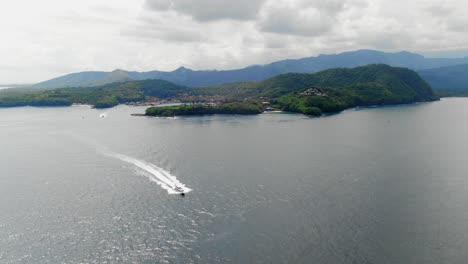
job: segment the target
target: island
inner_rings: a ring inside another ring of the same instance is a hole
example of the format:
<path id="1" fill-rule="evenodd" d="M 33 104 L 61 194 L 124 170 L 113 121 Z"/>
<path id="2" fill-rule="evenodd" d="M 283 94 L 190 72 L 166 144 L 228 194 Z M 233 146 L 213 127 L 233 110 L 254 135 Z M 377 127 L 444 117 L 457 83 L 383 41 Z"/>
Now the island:
<path id="1" fill-rule="evenodd" d="M 226 102 L 218 104 L 185 104 L 174 106 L 159 106 L 151 107 L 147 109 L 145 115 L 148 116 L 160 116 L 164 117 L 183 116 L 206 115 L 222 114 L 235 115 L 255 115 L 260 114 L 264 112 L 262 105 L 254 101 L 249 102 Z"/>

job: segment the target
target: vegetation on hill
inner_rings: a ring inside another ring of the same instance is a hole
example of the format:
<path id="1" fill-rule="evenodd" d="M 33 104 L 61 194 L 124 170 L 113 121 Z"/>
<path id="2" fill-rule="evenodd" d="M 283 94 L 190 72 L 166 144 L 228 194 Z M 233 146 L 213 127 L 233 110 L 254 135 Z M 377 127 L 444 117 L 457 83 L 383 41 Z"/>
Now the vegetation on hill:
<path id="1" fill-rule="evenodd" d="M 253 102 L 242 102 L 237 101 L 233 102 L 227 102 L 215 105 L 211 104 L 186 104 L 175 106 L 169 106 L 151 107 L 146 110 L 146 116 L 161 116 L 165 117 L 178 116 L 204 115 L 223 114 L 248 115 L 252 115 L 259 114 L 263 112 L 263 108 L 259 103 Z"/>
<path id="2" fill-rule="evenodd" d="M 256 84 L 255 82 L 234 84 L 227 84 L 213 87 L 195 88 L 191 90 L 192 94 L 211 95 L 222 94 L 232 98 L 258 98 L 271 101 L 275 107 L 287 111 L 298 112 L 311 115 L 318 115 L 329 112 L 337 112 L 351 107 L 375 105 L 398 104 L 432 100 L 436 98 L 430 86 L 414 71 L 403 68 L 397 68 L 379 64 L 365 66 L 349 69 L 345 68 L 328 70 L 313 74 L 300 74 L 296 73 L 280 75 Z M 321 91 L 317 94 L 305 92 L 311 88 L 317 88 Z"/>
<path id="3" fill-rule="evenodd" d="M 0 107 L 25 106 L 67 106 L 76 103 L 93 105 L 97 108 L 103 108 L 112 107 L 121 103 L 144 101 L 147 96 L 162 98 L 174 97 L 179 93 L 186 90 L 188 88 L 165 81 L 159 80 L 146 80 L 144 81 L 133 81 L 122 83 L 115 83 L 97 87 L 81 88 L 66 88 L 51 90 L 30 91 L 30 89 L 26 91 L 12 91 L 0 92 Z"/>

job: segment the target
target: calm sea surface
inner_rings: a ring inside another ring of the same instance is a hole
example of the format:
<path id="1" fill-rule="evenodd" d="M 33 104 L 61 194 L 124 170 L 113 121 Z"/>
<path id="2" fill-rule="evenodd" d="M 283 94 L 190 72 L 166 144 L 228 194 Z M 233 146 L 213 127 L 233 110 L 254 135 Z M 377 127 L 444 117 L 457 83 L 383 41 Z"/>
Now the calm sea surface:
<path id="1" fill-rule="evenodd" d="M 266 114 L 248 117 L 234 116 L 214 116 L 171 119 L 136 117 L 129 114 L 143 112 L 144 108 L 122 106 L 104 111 L 80 107 L 58 108 L 22 108 L 0 109 L 0 263 L 319 263 L 426 263 L 466 263 L 468 259 L 468 99 L 445 99 L 439 102 L 392 107 L 354 110 L 322 118 L 313 118 L 292 114 Z M 170 193 L 169 186 L 177 182 L 193 190 L 184 197 Z"/>

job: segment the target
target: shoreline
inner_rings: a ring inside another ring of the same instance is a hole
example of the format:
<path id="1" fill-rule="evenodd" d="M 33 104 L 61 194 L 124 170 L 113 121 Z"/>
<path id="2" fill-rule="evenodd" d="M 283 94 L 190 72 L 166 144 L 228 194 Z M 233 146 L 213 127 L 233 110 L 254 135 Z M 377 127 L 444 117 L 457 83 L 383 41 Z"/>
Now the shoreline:
<path id="1" fill-rule="evenodd" d="M 417 105 L 427 103 L 435 102 L 447 99 L 464 98 L 468 98 L 464 96 L 453 97 L 442 97 L 434 100 L 411 102 L 412 103 L 390 104 L 379 105 L 361 106 L 357 106 L 348 108 L 338 112 L 327 112 L 323 113 L 319 116 L 308 115 L 298 112 L 278 110 L 270 111 L 265 111 L 255 115 L 266 114 L 299 114 L 304 115 L 310 117 L 325 117 L 334 115 L 339 114 L 343 112 L 350 111 L 357 111 L 365 109 L 383 108 L 405 106 Z M 135 104 L 129 104 L 127 103 L 119 104 L 115 106 L 107 108 L 96 108 L 92 105 L 88 104 L 73 103 L 75 104 L 64 106 L 34 106 L 30 105 L 18 106 L 0 106 L 0 109 L 17 108 L 25 107 L 38 108 L 54 108 L 81 107 L 85 107 L 97 110 L 110 109 L 121 106 L 126 106 L 130 108 L 147 107 L 151 103 Z M 240 114 L 206 114 L 202 115 L 176 115 L 173 117 L 182 117 L 216 115 L 222 115 L 245 116 Z M 165 103 L 157 104 L 151 107 L 163 107 L 167 106 L 182 105 L 186 103 L 166 102 Z M 162 116 L 156 116 L 148 115 L 144 113 L 134 113 L 130 116 L 143 117 L 164 117 Z M 185 104 L 191 104 L 190 102 Z"/>
<path id="2" fill-rule="evenodd" d="M 299 112 L 285 111 L 281 110 L 267 111 L 255 115 L 270 114 L 295 114 L 302 115 L 313 118 L 316 118 L 332 116 L 345 112 L 350 111 L 357 111 L 369 109 L 389 108 L 393 107 L 412 106 L 440 101 L 445 98 L 440 98 L 440 99 L 428 101 L 421 101 L 408 103 L 396 104 L 375 105 L 367 106 L 359 106 L 348 108 L 338 112 L 329 112 L 323 113 L 319 116 L 307 115 Z M 170 117 L 197 117 L 206 116 L 221 115 L 240 116 L 244 116 L 246 115 L 234 114 L 202 114 L 198 115 L 175 115 Z M 149 115 L 142 113 L 135 113 L 130 116 L 143 117 L 151 117 L 156 118 L 165 117 L 167 116 L 159 116 Z M 468 98 L 468 97 L 459 97 L 462 98 Z M 453 98 L 452 96 L 447 98 Z"/>

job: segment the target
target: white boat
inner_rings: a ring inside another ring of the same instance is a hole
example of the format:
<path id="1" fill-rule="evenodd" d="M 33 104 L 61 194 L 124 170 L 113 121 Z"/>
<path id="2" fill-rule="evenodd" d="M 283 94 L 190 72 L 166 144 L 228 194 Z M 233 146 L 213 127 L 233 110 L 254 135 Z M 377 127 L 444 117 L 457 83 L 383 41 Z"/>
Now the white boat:
<path id="1" fill-rule="evenodd" d="M 185 195 L 184 190 L 183 188 L 179 186 L 175 186 L 174 189 L 174 190 L 178 192 L 183 196 Z"/>

